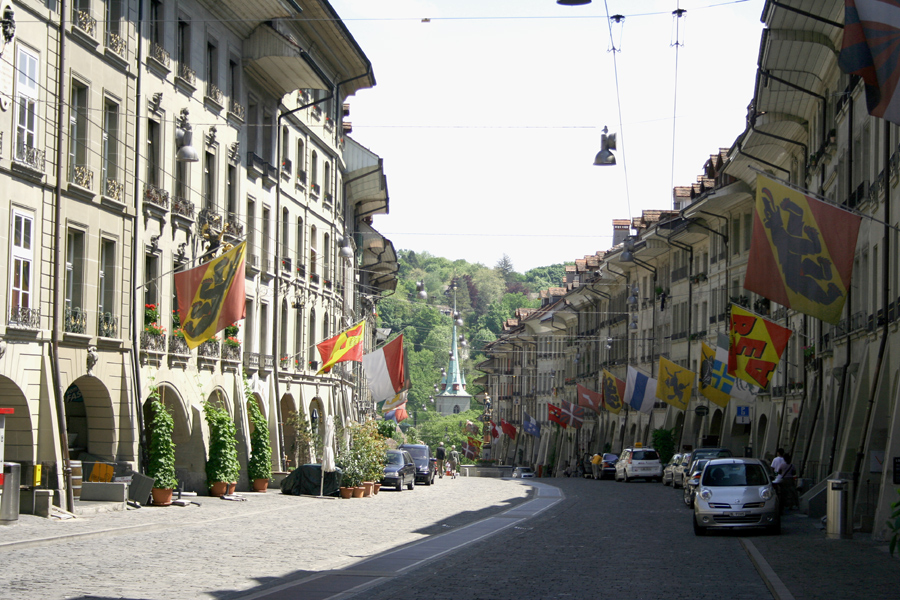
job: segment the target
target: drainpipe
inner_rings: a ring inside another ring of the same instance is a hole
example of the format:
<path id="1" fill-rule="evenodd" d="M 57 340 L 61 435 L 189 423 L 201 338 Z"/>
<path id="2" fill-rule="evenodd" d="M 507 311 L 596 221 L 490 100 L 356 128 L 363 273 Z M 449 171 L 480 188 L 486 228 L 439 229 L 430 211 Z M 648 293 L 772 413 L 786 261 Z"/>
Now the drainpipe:
<path id="1" fill-rule="evenodd" d="M 57 75 L 57 99 L 56 166 L 54 193 L 55 204 L 54 211 L 53 271 L 55 275 L 52 288 L 52 300 L 51 347 L 50 356 L 54 389 L 54 395 L 58 420 L 59 440 L 64 472 L 64 483 L 66 494 L 66 507 L 69 512 L 74 512 L 74 493 L 72 487 L 72 471 L 70 459 L 68 455 L 68 440 L 65 416 L 65 407 L 62 395 L 59 352 L 59 333 L 60 325 L 59 310 L 61 278 L 60 271 L 60 245 L 63 239 L 61 223 L 62 213 L 61 209 L 64 153 L 63 142 L 65 131 L 64 119 L 65 105 L 65 52 L 67 0 L 60 0 L 59 23 L 59 38 L 58 49 L 59 59 Z"/>

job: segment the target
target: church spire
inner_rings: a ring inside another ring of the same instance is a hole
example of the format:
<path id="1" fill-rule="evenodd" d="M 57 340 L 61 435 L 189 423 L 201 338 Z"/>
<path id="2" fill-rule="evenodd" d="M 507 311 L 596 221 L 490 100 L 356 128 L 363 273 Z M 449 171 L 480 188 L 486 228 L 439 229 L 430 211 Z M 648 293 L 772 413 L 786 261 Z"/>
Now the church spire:
<path id="1" fill-rule="evenodd" d="M 442 377 L 439 392 L 435 397 L 436 410 L 441 414 L 447 415 L 467 411 L 470 405 L 471 395 L 466 392 L 466 383 L 460 362 L 461 357 L 460 346 L 465 347 L 467 343 L 462 335 L 458 335 L 457 327 L 461 327 L 463 322 L 457 308 L 457 283 L 454 278 L 449 288 L 453 293 L 452 334 L 448 356 L 449 363 L 446 369 L 442 369 Z"/>

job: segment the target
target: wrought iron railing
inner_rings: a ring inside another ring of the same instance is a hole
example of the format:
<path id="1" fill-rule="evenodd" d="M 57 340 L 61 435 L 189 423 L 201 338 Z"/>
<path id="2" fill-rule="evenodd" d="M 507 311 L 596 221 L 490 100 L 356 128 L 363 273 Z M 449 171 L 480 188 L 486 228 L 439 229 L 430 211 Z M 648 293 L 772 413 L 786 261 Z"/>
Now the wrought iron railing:
<path id="1" fill-rule="evenodd" d="M 89 190 L 93 188 L 93 171 L 86 166 L 82 165 L 73 165 L 70 169 L 70 173 L 69 182 Z"/>
<path id="2" fill-rule="evenodd" d="M 282 172 L 286 175 L 290 175 L 292 171 L 292 161 L 289 159 L 282 159 Z"/>
<path id="3" fill-rule="evenodd" d="M 80 29 L 84 32 L 93 37 L 95 35 L 96 25 L 97 21 L 87 11 L 81 10 L 75 7 L 73 11 L 73 22 L 74 26 Z"/>
<path id="4" fill-rule="evenodd" d="M 279 260 L 281 260 L 281 268 L 282 272 L 287 274 L 289 276 L 292 270 L 292 259 L 288 257 L 283 257 Z"/>
<path id="5" fill-rule="evenodd" d="M 223 226 L 223 230 L 225 234 L 238 238 L 243 237 L 244 227 L 237 219 L 237 215 L 229 215 L 229 218 L 225 222 Z"/>
<path id="6" fill-rule="evenodd" d="M 198 346 L 198 356 L 206 358 L 220 358 L 221 349 L 220 342 L 213 340 L 208 340 Z"/>
<path id="7" fill-rule="evenodd" d="M 107 178 L 105 184 L 105 196 L 114 200 L 121 202 L 124 200 L 124 185 L 115 179 Z"/>
<path id="8" fill-rule="evenodd" d="M 140 344 L 140 348 L 151 352 L 164 353 L 166 348 L 166 334 L 156 334 L 143 331 L 141 333 Z"/>
<path id="9" fill-rule="evenodd" d="M 98 334 L 100 337 L 111 338 L 118 338 L 118 319 L 111 313 L 98 313 Z"/>
<path id="10" fill-rule="evenodd" d="M 233 99 L 230 104 L 230 108 L 229 113 L 234 116 L 243 121 L 245 117 L 245 109 L 243 105 Z"/>
<path id="11" fill-rule="evenodd" d="M 187 344 L 187 342 L 184 338 L 177 335 L 173 335 L 169 337 L 168 350 L 169 354 L 181 355 L 183 356 L 190 355 L 190 349 Z"/>
<path id="12" fill-rule="evenodd" d="M 113 32 L 109 31 L 107 35 L 107 47 L 116 54 L 124 58 L 125 56 L 127 47 L 125 38 Z"/>
<path id="13" fill-rule="evenodd" d="M 260 353 L 245 352 L 244 355 L 244 365 L 250 369 L 259 369 L 260 363 Z"/>
<path id="14" fill-rule="evenodd" d="M 172 203 L 172 213 L 189 219 L 194 219 L 194 215 L 195 209 L 194 204 L 186 199 L 176 196 Z"/>
<path id="15" fill-rule="evenodd" d="M 204 208 L 197 213 L 197 222 L 198 230 L 202 230 L 205 225 L 211 232 L 216 233 L 222 231 L 222 215 L 218 214 L 215 210 L 216 209 Z"/>
<path id="16" fill-rule="evenodd" d="M 86 312 L 80 308 L 74 307 L 66 307 L 64 313 L 64 331 L 68 333 L 83 334 L 86 332 Z"/>
<path id="17" fill-rule="evenodd" d="M 241 359 L 241 346 L 239 345 L 235 346 L 227 344 L 223 344 L 221 351 L 223 360 L 234 362 L 239 362 Z"/>
<path id="18" fill-rule="evenodd" d="M 165 209 L 169 209 L 169 192 L 147 182 L 144 187 L 144 200 L 155 205 Z"/>
<path id="19" fill-rule="evenodd" d="M 178 76 L 182 79 L 191 85 L 195 85 L 196 79 L 196 75 L 195 70 L 185 63 L 180 63 L 178 71 Z"/>
<path id="20" fill-rule="evenodd" d="M 43 150 L 30 146 L 26 146 L 22 141 L 16 144 L 15 161 L 21 163 L 38 171 L 43 172 L 45 167 L 45 155 Z"/>
<path id="21" fill-rule="evenodd" d="M 150 45 L 150 57 L 162 64 L 167 68 L 170 68 L 171 59 L 168 51 L 163 48 L 160 44 L 154 42 Z"/>
<path id="22" fill-rule="evenodd" d="M 263 369 L 269 371 L 273 369 L 274 365 L 275 357 L 272 355 L 263 355 Z"/>
<path id="23" fill-rule="evenodd" d="M 30 308 L 18 306 L 13 306 L 10 310 L 8 326 L 27 329 L 40 329 L 40 310 L 36 308 Z"/>
<path id="24" fill-rule="evenodd" d="M 224 98 L 224 94 L 215 84 L 209 83 L 206 96 L 218 104 L 223 104 Z"/>

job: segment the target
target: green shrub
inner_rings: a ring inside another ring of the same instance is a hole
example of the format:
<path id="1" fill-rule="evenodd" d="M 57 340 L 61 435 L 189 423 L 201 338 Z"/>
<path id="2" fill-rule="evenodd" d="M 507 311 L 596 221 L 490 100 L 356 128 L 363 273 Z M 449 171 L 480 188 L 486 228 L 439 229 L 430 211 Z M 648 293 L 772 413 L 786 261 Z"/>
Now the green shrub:
<path id="1" fill-rule="evenodd" d="M 665 429 L 658 429 L 653 431 L 652 436 L 652 447 L 658 452 L 660 462 L 664 465 L 670 461 L 675 451 L 675 428 L 669 430 Z"/>
<path id="2" fill-rule="evenodd" d="M 240 466 L 237 455 L 236 427 L 228 412 L 223 408 L 219 408 L 205 401 L 203 407 L 210 437 L 209 444 L 209 457 L 206 464 L 207 481 L 209 486 L 218 481 L 231 483 L 237 481 L 240 473 Z"/>
<path id="3" fill-rule="evenodd" d="M 388 446 L 384 437 L 379 433 L 377 423 L 373 420 L 360 425 L 350 425 L 350 442 L 349 449 L 340 451 L 336 459 L 336 463 L 342 470 L 342 485 L 349 487 L 359 486 L 364 481 L 378 481 L 382 480 Z"/>
<path id="4" fill-rule="evenodd" d="M 149 462 L 147 474 L 154 479 L 154 487 L 165 489 L 175 489 L 178 484 L 175 472 L 175 445 L 172 438 L 174 430 L 174 419 L 160 400 L 158 395 L 154 389 L 150 397 L 150 402 L 152 417 L 149 425 L 150 429 Z"/>
<path id="5" fill-rule="evenodd" d="M 251 454 L 248 464 L 248 473 L 249 479 L 269 479 L 271 475 L 271 448 L 269 438 L 268 424 L 257 403 L 253 397 L 249 397 L 247 402 L 249 419 L 255 430 L 250 434 Z"/>

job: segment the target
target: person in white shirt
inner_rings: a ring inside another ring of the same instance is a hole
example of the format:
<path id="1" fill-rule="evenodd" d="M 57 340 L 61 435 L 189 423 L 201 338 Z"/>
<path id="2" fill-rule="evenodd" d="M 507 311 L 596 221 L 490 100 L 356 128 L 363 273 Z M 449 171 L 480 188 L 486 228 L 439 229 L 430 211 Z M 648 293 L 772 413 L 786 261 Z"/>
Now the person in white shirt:
<path id="1" fill-rule="evenodd" d="M 785 452 L 783 448 L 778 448 L 776 451 L 776 456 L 771 463 L 771 467 L 777 475 L 782 473 L 787 464 L 785 461 L 784 456 Z"/>

